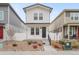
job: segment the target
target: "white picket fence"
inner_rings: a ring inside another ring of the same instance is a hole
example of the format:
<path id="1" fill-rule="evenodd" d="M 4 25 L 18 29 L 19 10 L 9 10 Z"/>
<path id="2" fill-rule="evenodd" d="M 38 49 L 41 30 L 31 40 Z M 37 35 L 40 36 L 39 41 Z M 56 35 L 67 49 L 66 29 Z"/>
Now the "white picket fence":
<path id="1" fill-rule="evenodd" d="M 50 32 L 49 35 L 52 41 L 53 40 L 61 40 L 62 38 L 62 33 L 61 32 L 57 33 L 54 33 Z"/>

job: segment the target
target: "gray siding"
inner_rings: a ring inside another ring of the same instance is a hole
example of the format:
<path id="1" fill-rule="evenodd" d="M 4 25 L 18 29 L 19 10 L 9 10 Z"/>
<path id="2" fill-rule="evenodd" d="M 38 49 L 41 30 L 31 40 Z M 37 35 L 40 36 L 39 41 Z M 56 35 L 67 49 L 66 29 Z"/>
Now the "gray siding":
<path id="1" fill-rule="evenodd" d="M 10 24 L 17 27 L 21 27 L 22 25 L 21 26 L 21 21 L 19 19 L 10 7 L 9 9 L 10 15 L 9 13 L 10 17 L 9 15 L 10 19 L 9 17 L 10 21 Z"/>
<path id="2" fill-rule="evenodd" d="M 0 11 L 3 11 L 4 13 L 4 20 L 0 20 L 0 23 L 8 23 L 8 6 L 4 6 L 0 5 Z"/>
<path id="3" fill-rule="evenodd" d="M 9 25 L 13 26 L 14 28 L 18 29 L 18 31 L 24 29 L 24 24 L 23 22 L 16 13 L 13 8 L 8 4 L 5 3 L 4 4 L 2 3 L 2 4 L 0 3 L 0 11 L 3 11 L 4 12 L 4 20 L 0 20 L 0 23 L 5 23 L 5 24 L 8 24 L 8 16 L 9 16 Z M 8 9 L 8 7 L 10 8 Z M 17 32 L 17 30 L 15 30 Z M 8 13 L 10 13 L 8 14 Z M 9 12 L 8 12 L 9 11 Z"/>

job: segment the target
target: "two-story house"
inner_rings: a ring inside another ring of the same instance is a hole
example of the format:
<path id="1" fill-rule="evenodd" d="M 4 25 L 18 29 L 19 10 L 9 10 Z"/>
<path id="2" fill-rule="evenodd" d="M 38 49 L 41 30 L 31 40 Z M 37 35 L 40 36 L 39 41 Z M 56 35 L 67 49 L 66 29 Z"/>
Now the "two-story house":
<path id="1" fill-rule="evenodd" d="M 60 13 L 50 25 L 50 31 L 52 31 L 54 33 L 60 33 L 61 32 L 62 33 L 61 37 L 62 35 L 62 39 L 79 39 L 79 10 L 77 9 L 65 9 L 64 11 Z"/>
<path id="2" fill-rule="evenodd" d="M 38 4 L 35 4 L 24 8 L 24 11 L 26 15 L 26 25 L 25 23 L 26 27 L 27 31 L 26 29 L 27 34 L 26 32 L 27 38 L 28 39 L 48 39 L 48 27 L 50 24 L 50 14 L 52 10 L 53 9 L 49 7 L 41 4 L 36 3 Z"/>
<path id="3" fill-rule="evenodd" d="M 3 40 L 12 39 L 10 37 L 14 35 L 14 34 L 19 32 L 23 32 L 24 28 L 24 23 L 21 19 L 17 14 L 10 4 L 6 3 L 0 3 L 0 41 L 5 41 Z"/>

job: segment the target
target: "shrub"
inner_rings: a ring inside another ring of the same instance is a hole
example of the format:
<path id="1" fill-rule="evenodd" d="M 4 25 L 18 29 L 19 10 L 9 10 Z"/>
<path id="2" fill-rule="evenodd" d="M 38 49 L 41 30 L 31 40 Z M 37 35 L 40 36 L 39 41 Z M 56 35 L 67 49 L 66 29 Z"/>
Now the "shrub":
<path id="1" fill-rule="evenodd" d="M 32 43 L 32 41 L 27 41 L 28 45 L 31 45 Z"/>
<path id="2" fill-rule="evenodd" d="M 39 47 L 37 45 L 33 45 L 34 50 L 35 49 Z"/>
<path id="3" fill-rule="evenodd" d="M 37 44 L 40 46 L 42 46 L 42 44 Z"/>
<path id="4" fill-rule="evenodd" d="M 56 48 L 62 49 L 62 44 L 60 44 L 58 40 L 54 41 L 53 39 L 52 44 L 52 45 L 55 49 Z"/>
<path id="5" fill-rule="evenodd" d="M 72 43 L 72 48 L 79 48 L 79 42 L 77 40 L 73 40 Z"/>
<path id="6" fill-rule="evenodd" d="M 16 44 L 12 44 L 13 47 L 16 47 L 18 45 Z"/>
<path id="7" fill-rule="evenodd" d="M 58 43 L 56 43 L 53 45 L 55 49 L 56 48 L 62 49 L 62 45 Z"/>
<path id="8" fill-rule="evenodd" d="M 65 44 L 65 41 L 61 40 L 58 42 L 63 45 Z"/>

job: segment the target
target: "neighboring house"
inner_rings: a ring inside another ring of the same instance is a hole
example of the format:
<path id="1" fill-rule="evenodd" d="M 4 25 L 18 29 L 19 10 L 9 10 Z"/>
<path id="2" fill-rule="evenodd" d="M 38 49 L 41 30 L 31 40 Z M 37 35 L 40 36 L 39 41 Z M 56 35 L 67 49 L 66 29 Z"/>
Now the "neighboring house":
<path id="1" fill-rule="evenodd" d="M 27 39 L 48 39 L 48 27 L 50 24 L 50 14 L 52 10 L 53 9 L 49 7 L 41 4 L 36 3 L 38 4 L 35 4 L 24 8 L 24 11 L 26 15 L 26 26 L 25 24 L 27 31 L 26 36 L 27 34 Z"/>
<path id="2" fill-rule="evenodd" d="M 14 34 L 19 32 L 23 32 L 24 28 L 24 23 L 16 13 L 13 8 L 12 8 L 10 4 L 6 3 L 0 3 L 0 41 L 1 41 L 8 39 L 12 39 L 10 37 L 14 35 Z"/>
<path id="3" fill-rule="evenodd" d="M 61 37 L 62 35 L 62 39 L 79 39 L 79 10 L 77 9 L 65 9 L 64 11 L 60 13 L 50 25 L 50 27 L 49 27 L 51 32 L 56 33 L 62 33 Z"/>

